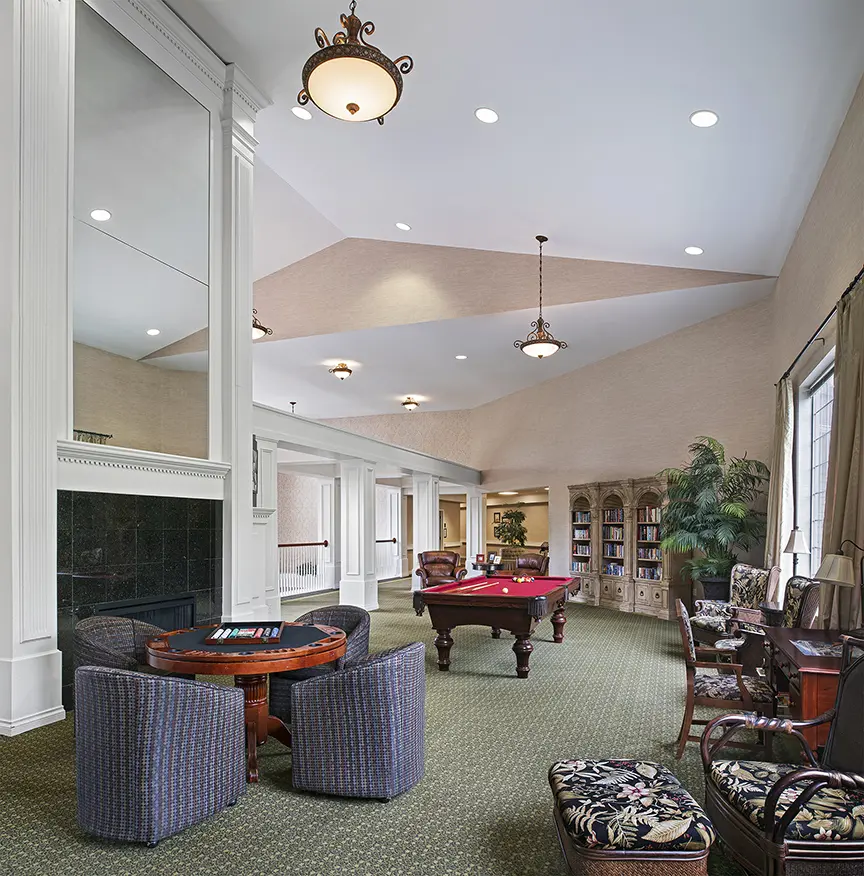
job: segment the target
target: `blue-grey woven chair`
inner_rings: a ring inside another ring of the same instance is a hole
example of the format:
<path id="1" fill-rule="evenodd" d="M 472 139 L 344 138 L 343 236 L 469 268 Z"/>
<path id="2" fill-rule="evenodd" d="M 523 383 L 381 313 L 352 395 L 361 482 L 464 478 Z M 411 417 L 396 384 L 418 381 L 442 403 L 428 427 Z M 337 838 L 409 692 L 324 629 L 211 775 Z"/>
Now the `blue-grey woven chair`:
<path id="1" fill-rule="evenodd" d="M 344 656 L 333 663 L 270 675 L 269 709 L 271 713 L 287 723 L 292 723 L 291 712 L 291 690 L 293 685 L 300 681 L 327 674 L 354 665 L 368 656 L 370 628 L 370 614 L 360 607 L 335 605 L 313 610 L 297 618 L 296 622 L 300 623 L 329 625 L 342 630 L 346 633 L 346 652 Z"/>
<path id="2" fill-rule="evenodd" d="M 149 846 L 234 804 L 246 789 L 246 775 L 243 692 L 238 688 L 175 678 L 161 677 L 104 667 L 86 666 L 75 671 L 76 776 L 79 826 L 88 833 L 104 839 L 145 843 Z"/>
<path id="3" fill-rule="evenodd" d="M 424 644 L 413 644 L 372 655 L 354 666 L 295 684 L 292 689 L 292 780 L 295 788 L 333 795 L 387 800 L 410 789 L 420 781 L 424 773 L 424 713 L 425 685 Z"/>
<path id="4" fill-rule="evenodd" d="M 104 615 L 94 615 L 77 622 L 74 632 L 74 654 L 75 666 L 99 666 L 130 670 L 147 671 L 146 650 L 146 641 L 166 632 L 159 627 L 133 618 Z"/>

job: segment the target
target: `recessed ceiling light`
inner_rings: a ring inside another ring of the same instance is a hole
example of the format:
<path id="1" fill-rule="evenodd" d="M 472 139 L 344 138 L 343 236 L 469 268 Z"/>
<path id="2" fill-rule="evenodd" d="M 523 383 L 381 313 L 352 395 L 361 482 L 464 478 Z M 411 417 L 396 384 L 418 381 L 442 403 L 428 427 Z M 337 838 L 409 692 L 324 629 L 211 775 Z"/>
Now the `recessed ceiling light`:
<path id="1" fill-rule="evenodd" d="M 297 117 L 303 120 L 312 120 L 312 115 L 310 111 L 302 107 L 298 106 L 294 106 L 292 109 L 292 113 Z"/>
<path id="2" fill-rule="evenodd" d="M 703 254 L 704 250 L 698 246 L 687 246 L 684 250 L 686 254 L 693 256 L 697 256 Z"/>
<path id="3" fill-rule="evenodd" d="M 111 217 L 111 213 L 104 209 L 94 209 L 90 214 L 91 218 L 96 221 L 101 221 L 99 222 L 108 221 Z"/>
<path id="4" fill-rule="evenodd" d="M 717 124 L 719 117 L 716 113 L 710 110 L 699 110 L 692 113 L 689 118 L 690 122 L 695 126 L 703 128 L 711 127 Z"/>
<path id="5" fill-rule="evenodd" d="M 518 491 L 499 491 L 499 495 L 506 496 L 518 495 Z"/>
<path id="6" fill-rule="evenodd" d="M 478 120 L 487 124 L 491 124 L 496 123 L 499 119 L 498 113 L 491 109 L 486 107 L 481 107 L 475 110 L 475 116 Z"/>
<path id="7" fill-rule="evenodd" d="M 459 354 L 461 355 L 457 355 L 454 357 L 458 360 L 466 360 L 468 357 L 465 355 Z"/>
<path id="8" fill-rule="evenodd" d="M 148 329 L 146 333 L 150 336 L 156 336 L 160 334 L 161 332 L 160 330 L 155 328 L 150 328 L 152 329 Z"/>
<path id="9" fill-rule="evenodd" d="M 398 229 L 406 232 L 411 230 L 411 226 L 406 223 L 398 222 L 394 224 Z"/>

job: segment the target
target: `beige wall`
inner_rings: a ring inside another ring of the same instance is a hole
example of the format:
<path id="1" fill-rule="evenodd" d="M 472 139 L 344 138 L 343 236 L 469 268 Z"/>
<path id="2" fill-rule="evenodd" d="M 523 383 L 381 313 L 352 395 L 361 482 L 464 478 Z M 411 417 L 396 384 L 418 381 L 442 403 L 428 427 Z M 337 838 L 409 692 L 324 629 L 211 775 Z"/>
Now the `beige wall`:
<path id="1" fill-rule="evenodd" d="M 208 457 L 208 379 L 206 374 L 166 369 L 133 360 L 75 342 L 73 346 L 73 380 L 74 428 L 112 434 L 110 445 L 196 457 Z"/>
<path id="2" fill-rule="evenodd" d="M 856 94 L 781 272 L 775 291 L 774 380 L 778 379 L 807 340 L 835 304 L 864 262 L 864 78 Z"/>
<path id="3" fill-rule="evenodd" d="M 289 543 L 317 541 L 319 520 L 320 494 L 318 483 L 315 479 L 291 473 L 280 472 L 278 476 L 278 535 L 279 543 Z"/>
<path id="4" fill-rule="evenodd" d="M 501 544 L 494 536 L 494 516 L 495 512 L 502 513 L 513 508 L 517 508 L 526 514 L 524 524 L 527 530 L 526 546 L 536 548 L 545 541 L 548 541 L 549 523 L 548 503 L 532 504 L 514 502 L 512 503 L 491 505 L 487 503 L 487 543 L 493 545 Z"/>
<path id="5" fill-rule="evenodd" d="M 461 546 L 460 513 L 460 502 L 446 500 L 441 496 L 440 505 L 447 528 L 447 536 L 444 542 L 445 549 L 460 550 Z"/>
<path id="6" fill-rule="evenodd" d="M 469 411 L 425 412 L 419 410 L 414 412 L 361 417 L 326 419 L 326 423 L 362 435 L 466 465 L 472 465 L 472 433 L 469 427 Z"/>

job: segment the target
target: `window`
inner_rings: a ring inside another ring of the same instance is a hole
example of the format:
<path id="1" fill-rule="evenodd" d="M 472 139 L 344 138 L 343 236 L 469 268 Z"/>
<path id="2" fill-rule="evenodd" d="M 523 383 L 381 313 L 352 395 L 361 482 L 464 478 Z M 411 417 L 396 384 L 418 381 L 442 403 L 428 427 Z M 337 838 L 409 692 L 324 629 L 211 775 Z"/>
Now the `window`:
<path id="1" fill-rule="evenodd" d="M 834 393 L 834 373 L 832 369 L 809 389 L 809 428 L 810 436 L 809 491 L 810 497 L 809 506 L 810 530 L 809 534 L 811 575 L 821 564 L 821 550 L 825 511 L 828 464 Z"/>

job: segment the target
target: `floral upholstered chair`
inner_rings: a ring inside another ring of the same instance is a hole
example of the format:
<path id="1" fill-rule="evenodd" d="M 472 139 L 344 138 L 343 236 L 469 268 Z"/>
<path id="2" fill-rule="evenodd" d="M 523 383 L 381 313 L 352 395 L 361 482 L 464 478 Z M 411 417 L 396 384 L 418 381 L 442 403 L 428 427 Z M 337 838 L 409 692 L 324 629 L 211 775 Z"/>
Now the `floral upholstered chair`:
<path id="1" fill-rule="evenodd" d="M 695 636 L 699 641 L 712 644 L 721 638 L 729 637 L 733 631 L 730 622 L 735 613 L 739 628 L 758 633 L 762 630 L 757 626 L 747 627 L 747 620 L 763 625 L 764 619 L 760 606 L 779 582 L 780 568 L 762 569 L 739 563 L 732 567 L 730 583 L 730 602 L 714 600 L 695 600 L 696 611 L 691 620 Z"/>
<path id="2" fill-rule="evenodd" d="M 745 675 L 743 665 L 739 663 L 719 663 L 720 656 L 728 657 L 729 652 L 713 647 L 697 647 L 687 610 L 680 598 L 677 602 L 677 611 L 685 658 L 687 687 L 685 710 L 678 739 L 676 758 L 680 760 L 688 741 L 699 741 L 700 737 L 690 735 L 691 726 L 708 724 L 706 720 L 693 718 L 695 707 L 717 708 L 726 710 L 743 709 L 776 715 L 776 693 L 768 682 L 756 676 Z M 718 674 L 718 669 L 722 669 L 725 674 Z M 712 670 L 706 672 L 696 670 Z"/>
<path id="3" fill-rule="evenodd" d="M 706 808 L 729 851 L 748 872 L 779 876 L 805 876 L 829 874 L 840 876 L 864 873 L 864 655 L 864 640 L 845 636 L 840 679 L 834 707 L 820 717 L 807 721 L 765 718 L 752 714 L 729 714 L 710 721 L 702 737 L 701 750 L 706 779 Z M 759 730 L 767 735 L 780 732 L 794 738 L 801 746 L 806 763 L 777 764 L 759 761 L 721 760 L 716 757 L 726 746 L 739 747 L 733 736 L 741 729 Z M 800 731 L 813 728 L 831 721 L 831 728 L 822 756 L 818 760 Z M 712 740 L 714 730 L 721 732 Z"/>

